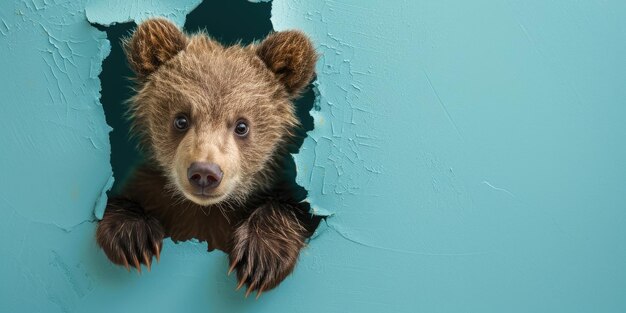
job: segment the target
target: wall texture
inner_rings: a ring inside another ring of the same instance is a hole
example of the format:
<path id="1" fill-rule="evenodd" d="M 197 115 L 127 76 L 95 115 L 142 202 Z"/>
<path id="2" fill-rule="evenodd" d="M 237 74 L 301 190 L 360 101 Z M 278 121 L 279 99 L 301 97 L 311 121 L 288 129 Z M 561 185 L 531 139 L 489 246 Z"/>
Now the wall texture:
<path id="1" fill-rule="evenodd" d="M 453 1 L 276 0 L 271 4 L 273 29 L 301 28 L 313 37 L 321 54 L 314 109 L 315 127 L 296 157 L 300 184 L 309 190 L 309 198 L 318 214 L 330 215 L 301 257 L 297 271 L 278 288 L 256 300 L 243 298 L 243 292 L 235 292 L 235 278 L 226 276 L 227 258 L 221 252 L 206 253 L 204 244 L 166 242 L 161 261 L 141 276 L 110 264 L 94 242 L 95 222 L 112 183 L 109 132 L 100 100 L 100 66 L 111 49 L 105 33 L 93 26 L 140 20 L 159 14 L 180 23 L 201 1 L 14 0 L 0 3 L 0 247 L 0 312 L 568 312 L 626 312 L 626 162 L 626 87 L 626 3 L 618 0 L 596 1 L 539 0 Z"/>

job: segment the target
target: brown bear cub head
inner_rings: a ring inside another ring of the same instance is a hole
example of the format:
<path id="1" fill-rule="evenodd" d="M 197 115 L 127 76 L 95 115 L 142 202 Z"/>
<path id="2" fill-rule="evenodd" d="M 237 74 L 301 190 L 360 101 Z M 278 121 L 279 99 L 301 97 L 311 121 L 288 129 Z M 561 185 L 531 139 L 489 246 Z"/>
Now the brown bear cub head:
<path id="1" fill-rule="evenodd" d="M 168 179 L 169 186 L 173 192 L 203 206 L 228 201 L 242 202 L 254 191 L 270 187 L 276 168 L 277 157 L 284 151 L 285 142 L 291 138 L 298 123 L 292 101 L 313 78 L 316 54 L 310 40 L 299 31 L 275 32 L 258 44 L 226 47 L 202 33 L 187 35 L 166 19 L 156 19 L 140 25 L 132 36 L 123 43 L 131 67 L 137 76 L 137 94 L 131 99 L 130 106 L 133 128 L 137 132 L 144 147 Z"/>

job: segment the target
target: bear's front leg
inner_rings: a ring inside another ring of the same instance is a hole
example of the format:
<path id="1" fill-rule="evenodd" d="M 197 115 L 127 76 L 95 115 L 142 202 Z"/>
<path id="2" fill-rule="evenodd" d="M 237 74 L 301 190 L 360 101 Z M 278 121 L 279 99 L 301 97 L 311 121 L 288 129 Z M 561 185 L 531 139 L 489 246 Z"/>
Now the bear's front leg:
<path id="1" fill-rule="evenodd" d="M 109 198 L 103 218 L 98 224 L 96 235 L 97 242 L 111 261 L 116 264 L 125 266 L 130 271 L 129 264 L 132 264 L 141 274 L 141 264 L 145 264 L 150 269 L 152 257 L 155 256 L 159 260 L 164 234 L 163 227 L 157 219 L 144 213 L 143 209 L 137 203 L 123 197 Z"/>
<path id="2" fill-rule="evenodd" d="M 248 288 L 246 298 L 252 291 L 257 290 L 257 299 L 263 291 L 274 288 L 287 276 L 293 271 L 301 249 L 304 247 L 308 232 L 297 217 L 295 205 L 276 201 L 269 201 L 257 209 L 235 229 L 233 236 L 233 242 L 229 256 L 231 265 L 229 273 L 236 269 L 239 283 L 237 289 L 246 284 Z"/>

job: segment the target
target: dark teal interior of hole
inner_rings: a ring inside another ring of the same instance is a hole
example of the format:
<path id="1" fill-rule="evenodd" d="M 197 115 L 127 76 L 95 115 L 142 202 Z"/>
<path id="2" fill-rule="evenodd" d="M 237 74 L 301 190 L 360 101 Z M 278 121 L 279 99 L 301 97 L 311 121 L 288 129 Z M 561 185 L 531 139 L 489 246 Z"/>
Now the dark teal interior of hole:
<path id="1" fill-rule="evenodd" d="M 137 141 L 129 136 L 130 123 L 126 117 L 127 106 L 125 102 L 132 96 L 132 83 L 129 79 L 132 75 L 121 46 L 120 39 L 128 35 L 135 25 L 134 23 L 125 23 L 104 27 L 94 25 L 99 29 L 106 32 L 111 44 L 111 51 L 108 57 L 104 59 L 100 79 L 102 88 L 101 95 L 101 102 L 105 112 L 106 122 L 114 129 L 110 132 L 111 154 L 111 164 L 115 181 L 110 193 L 117 194 L 133 167 L 141 161 L 142 157 L 137 147 Z"/>
<path id="2" fill-rule="evenodd" d="M 187 15 L 184 27 L 186 31 L 191 33 L 205 29 L 211 37 L 226 45 L 230 45 L 239 42 L 243 44 L 248 44 L 256 40 L 260 40 L 267 36 L 273 29 L 270 19 L 271 17 L 271 3 L 252 3 L 246 0 L 205 0 L 195 9 L 191 13 Z"/>
<path id="3" fill-rule="evenodd" d="M 105 111 L 107 123 L 114 129 L 110 134 L 111 146 L 111 163 L 115 179 L 115 183 L 110 193 L 114 194 L 119 193 L 122 186 L 134 167 L 142 161 L 142 156 L 137 148 L 137 142 L 129 136 L 129 130 L 130 124 L 125 115 L 127 106 L 124 102 L 132 96 L 132 75 L 121 46 L 121 38 L 129 36 L 136 25 L 132 23 L 123 23 L 107 27 L 95 26 L 106 32 L 111 44 L 111 54 L 103 61 L 103 70 L 100 76 L 102 87 L 102 93 L 101 100 Z M 248 44 L 264 38 L 273 30 L 270 19 L 271 15 L 271 3 L 254 3 L 244 0 L 220 0 L 218 1 L 205 1 L 190 13 L 187 17 L 184 28 L 189 34 L 203 29 L 212 37 L 225 45 L 229 45 L 237 43 Z M 309 113 L 315 100 L 315 93 L 309 88 L 296 103 L 296 110 L 303 127 L 298 133 L 298 137 L 294 145 L 289 147 L 291 153 L 296 153 L 306 136 L 306 132 L 313 129 L 313 120 Z M 283 161 L 285 170 L 281 183 L 281 187 L 286 188 L 299 200 L 306 198 L 306 190 L 295 183 L 296 170 L 294 162 L 290 156 Z"/>

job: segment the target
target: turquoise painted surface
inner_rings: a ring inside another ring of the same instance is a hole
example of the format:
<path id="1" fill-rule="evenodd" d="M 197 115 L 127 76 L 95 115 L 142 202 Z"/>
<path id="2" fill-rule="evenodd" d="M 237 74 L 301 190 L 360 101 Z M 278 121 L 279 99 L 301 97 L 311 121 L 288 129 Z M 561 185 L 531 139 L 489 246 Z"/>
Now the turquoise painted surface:
<path id="1" fill-rule="evenodd" d="M 626 227 L 626 148 L 626 107 L 626 41 L 626 4 L 621 1 L 355 1 L 315 1 L 277 0 L 272 3 L 273 29 L 301 28 L 313 37 L 323 55 L 318 66 L 316 126 L 297 158 L 300 183 L 308 189 L 314 208 L 332 214 L 305 251 L 296 272 L 277 289 L 255 301 L 234 290 L 235 278 L 226 276 L 226 255 L 205 252 L 205 244 L 166 242 L 161 263 L 141 276 L 110 265 L 94 243 L 95 212 L 111 179 L 109 131 L 99 99 L 99 68 L 110 47 L 103 33 L 88 23 L 109 24 L 165 14 L 181 23 L 199 1 L 136 1 L 109 6 L 103 1 L 28 0 L 0 3 L 0 89 L 1 99 L 0 178 L 0 312 L 225 312 L 626 312 Z"/>

